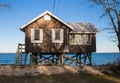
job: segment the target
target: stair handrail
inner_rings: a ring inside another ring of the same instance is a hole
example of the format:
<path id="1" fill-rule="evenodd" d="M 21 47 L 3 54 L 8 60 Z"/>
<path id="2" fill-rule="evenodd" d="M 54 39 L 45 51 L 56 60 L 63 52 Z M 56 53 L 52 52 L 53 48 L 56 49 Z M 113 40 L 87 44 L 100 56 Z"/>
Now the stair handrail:
<path id="1" fill-rule="evenodd" d="M 18 47 L 17 47 L 15 59 L 14 63 L 17 65 L 20 64 L 19 61 L 19 60 L 21 57 L 19 56 L 23 53 L 23 49 L 25 53 L 25 44 L 18 43 Z"/>

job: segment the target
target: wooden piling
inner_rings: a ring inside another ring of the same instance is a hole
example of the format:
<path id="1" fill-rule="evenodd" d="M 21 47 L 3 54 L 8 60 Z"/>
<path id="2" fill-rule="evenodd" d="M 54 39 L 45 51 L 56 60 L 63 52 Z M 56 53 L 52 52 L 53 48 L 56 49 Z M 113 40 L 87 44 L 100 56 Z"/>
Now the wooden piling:
<path id="1" fill-rule="evenodd" d="M 42 65 L 42 53 L 40 53 L 40 65 Z"/>
<path id="2" fill-rule="evenodd" d="M 76 54 L 72 56 L 68 56 L 64 54 L 66 53 L 55 53 L 57 54 L 53 53 L 48 53 L 50 54 L 46 53 L 42 54 L 44 53 L 30 53 L 30 65 L 32 66 L 40 64 L 41 65 L 55 65 L 53 64 L 58 65 L 65 65 L 65 64 L 68 60 L 71 62 L 67 63 L 70 65 L 75 63 L 76 66 L 84 64 L 87 64 L 92 65 L 92 57 L 91 52 L 86 52 L 82 53 L 76 53 Z M 27 55 L 28 54 L 21 55 L 21 59 L 20 63 L 21 62 L 20 64 L 24 64 L 25 65 L 26 65 Z M 22 63 L 22 57 L 26 57 L 24 59 L 24 62 Z M 48 55 L 47 57 L 45 56 Z M 87 61 L 89 62 L 86 62 Z"/>
<path id="3" fill-rule="evenodd" d="M 62 64 L 63 66 L 65 61 L 64 60 L 64 54 L 62 54 Z"/>

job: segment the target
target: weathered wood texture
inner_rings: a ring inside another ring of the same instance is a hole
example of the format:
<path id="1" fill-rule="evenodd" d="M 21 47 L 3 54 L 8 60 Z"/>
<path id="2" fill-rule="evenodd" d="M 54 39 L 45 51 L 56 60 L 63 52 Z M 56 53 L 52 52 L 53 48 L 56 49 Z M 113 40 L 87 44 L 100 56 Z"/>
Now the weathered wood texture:
<path id="1" fill-rule="evenodd" d="M 92 38 L 92 44 L 90 45 L 69 45 L 69 37 L 71 29 L 56 19 L 51 16 L 51 20 L 44 20 L 44 19 L 43 15 L 42 17 L 36 20 L 32 23 L 25 27 L 25 49 L 26 53 L 38 53 L 36 52 L 45 53 L 56 53 L 71 52 L 95 52 L 96 50 L 96 39 L 95 35 L 97 35 L 92 33 L 91 35 L 93 35 Z M 39 44 L 35 44 L 31 43 L 31 29 L 35 28 L 33 29 L 38 28 L 43 29 L 43 43 Z M 52 29 L 63 29 L 64 32 L 63 33 L 64 37 L 63 35 L 64 40 L 63 38 L 63 43 L 59 44 L 61 43 L 52 43 Z"/>
<path id="2" fill-rule="evenodd" d="M 41 18 L 37 20 L 31 24 L 26 27 L 25 30 L 25 38 L 26 52 L 29 53 L 34 53 L 38 52 L 47 53 L 52 53 L 56 52 L 56 53 L 60 52 L 64 52 L 66 50 L 65 48 L 67 44 L 68 46 L 68 40 L 67 42 L 68 38 L 68 32 L 69 28 L 57 20 L 51 17 L 51 20 L 47 20 L 45 21 L 42 16 Z M 43 29 L 43 43 L 39 44 L 32 44 L 31 41 L 31 29 L 33 28 L 39 28 Z M 63 32 L 64 36 L 63 42 L 62 44 L 56 43 L 57 44 L 52 43 L 52 29 L 63 29 L 64 33 Z"/>
<path id="3" fill-rule="evenodd" d="M 69 44 L 69 52 L 96 52 L 96 34 L 95 33 L 90 33 L 86 35 L 91 35 L 91 44 L 90 45 L 71 45 Z M 83 34 L 84 35 L 85 33 L 84 34 L 83 33 L 79 33 L 79 34 Z M 73 34 L 73 33 L 72 34 Z M 78 33 L 77 34 L 78 34 Z M 70 35 L 70 34 L 69 34 Z"/>

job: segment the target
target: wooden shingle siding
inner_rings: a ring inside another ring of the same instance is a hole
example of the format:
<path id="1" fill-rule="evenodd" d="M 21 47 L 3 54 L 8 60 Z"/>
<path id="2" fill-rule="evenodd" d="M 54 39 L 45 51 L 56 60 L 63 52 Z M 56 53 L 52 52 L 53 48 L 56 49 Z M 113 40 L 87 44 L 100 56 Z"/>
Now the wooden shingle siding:
<path id="1" fill-rule="evenodd" d="M 95 26 L 90 23 L 67 23 L 58 18 L 58 17 L 47 11 L 41 15 L 35 18 L 21 27 L 21 29 L 24 33 L 25 31 L 25 49 L 26 53 L 39 53 L 37 52 L 44 53 L 55 53 L 72 52 L 95 52 L 96 50 L 96 34 L 98 31 L 95 27 Z M 72 40 L 70 36 L 76 37 L 76 41 Z M 36 29 L 36 33 L 35 32 Z M 34 35 L 36 34 L 36 36 Z"/>
<path id="2" fill-rule="evenodd" d="M 37 20 L 33 23 L 28 26 L 27 27 L 25 31 L 26 32 L 25 36 L 26 34 L 25 41 L 26 47 L 26 51 L 27 53 L 32 52 L 32 53 L 37 52 L 49 53 L 54 52 L 52 53 L 57 52 L 63 52 L 65 50 L 65 46 L 67 45 L 68 34 L 67 33 L 69 29 L 67 29 L 69 28 L 57 20 L 53 18 L 52 17 L 50 21 L 48 20 L 45 21 L 43 17 L 41 17 L 41 18 Z M 31 29 L 43 29 L 43 43 L 31 43 L 31 34 L 30 36 L 31 32 Z M 53 43 L 52 40 L 52 30 L 55 29 L 62 29 L 63 33 L 63 43 Z"/>
<path id="3" fill-rule="evenodd" d="M 91 35 L 91 44 L 90 45 L 84 44 L 86 45 L 70 45 L 69 43 L 69 52 L 96 52 L 96 39 L 95 35 L 97 34 L 89 34 L 87 35 Z M 82 34 L 81 33 L 81 35 L 82 35 Z"/>

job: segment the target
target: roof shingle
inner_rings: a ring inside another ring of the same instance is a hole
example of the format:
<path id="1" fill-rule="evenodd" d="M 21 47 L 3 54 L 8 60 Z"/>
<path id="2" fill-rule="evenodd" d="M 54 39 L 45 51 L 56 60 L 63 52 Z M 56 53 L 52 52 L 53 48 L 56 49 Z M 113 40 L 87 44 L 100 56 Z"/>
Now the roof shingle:
<path id="1" fill-rule="evenodd" d="M 67 23 L 72 27 L 73 27 L 72 31 L 69 33 L 94 33 L 99 32 L 97 28 L 91 23 Z"/>

